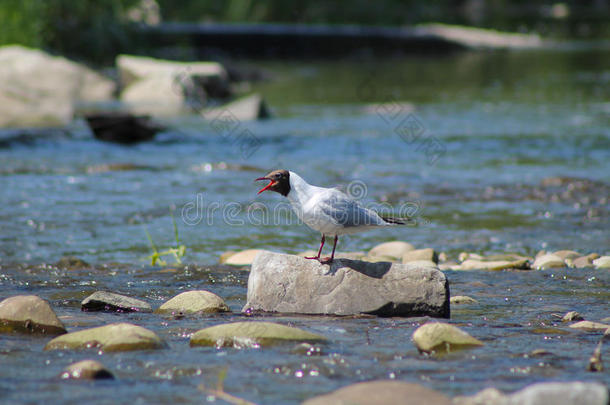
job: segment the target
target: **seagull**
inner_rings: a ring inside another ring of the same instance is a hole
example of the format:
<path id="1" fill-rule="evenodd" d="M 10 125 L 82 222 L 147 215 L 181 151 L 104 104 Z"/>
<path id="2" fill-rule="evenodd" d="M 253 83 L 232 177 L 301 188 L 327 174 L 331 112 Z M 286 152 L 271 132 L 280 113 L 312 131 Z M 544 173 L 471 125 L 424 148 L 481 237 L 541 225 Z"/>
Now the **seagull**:
<path id="1" fill-rule="evenodd" d="M 321 233 L 321 242 L 317 255 L 304 258 L 316 260 L 323 264 L 332 264 L 339 235 L 350 234 L 360 232 L 374 228 L 407 224 L 404 220 L 398 218 L 382 217 L 374 211 L 363 206 L 346 194 L 335 188 L 326 188 L 314 186 L 308 183 L 296 173 L 286 170 L 275 170 L 263 177 L 258 177 L 255 181 L 266 180 L 270 182 L 257 193 L 259 194 L 267 190 L 277 192 L 287 198 L 298 218 L 311 228 Z M 322 259 L 320 257 L 326 238 L 334 236 L 334 242 L 332 252 L 330 257 Z"/>

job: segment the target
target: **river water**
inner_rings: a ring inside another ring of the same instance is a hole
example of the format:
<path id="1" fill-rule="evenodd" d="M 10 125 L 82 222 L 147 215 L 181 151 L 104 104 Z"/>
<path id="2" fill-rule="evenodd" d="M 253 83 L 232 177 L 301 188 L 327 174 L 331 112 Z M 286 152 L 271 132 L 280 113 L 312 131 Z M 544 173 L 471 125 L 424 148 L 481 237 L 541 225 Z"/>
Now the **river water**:
<path id="1" fill-rule="evenodd" d="M 359 381 L 385 377 L 417 382 L 451 395 L 470 394 L 489 386 L 512 392 L 536 381 L 587 380 L 610 383 L 609 373 L 591 374 L 584 370 L 600 334 L 573 331 L 551 314 L 576 310 L 592 321 L 609 316 L 610 276 L 606 269 L 501 272 L 447 272 L 452 295 L 471 295 L 480 304 L 452 308 L 452 321 L 486 343 L 486 347 L 438 358 L 419 355 L 409 337 L 421 320 L 363 318 L 273 317 L 328 337 L 331 341 L 309 355 L 289 345 L 260 349 L 189 348 L 189 334 L 203 327 L 244 318 L 239 313 L 245 301 L 248 270 L 216 265 L 223 251 L 259 248 L 291 253 L 317 248 L 318 235 L 295 220 L 281 196 L 272 193 L 256 194 L 261 185 L 252 180 L 275 168 L 290 168 L 315 185 L 342 186 L 355 197 L 374 208 L 413 215 L 418 225 L 347 236 L 339 240 L 339 251 L 366 251 L 381 242 L 397 239 L 443 251 L 456 260 L 459 252 L 535 254 L 538 250 L 572 249 L 584 253 L 610 254 L 610 54 L 597 50 L 475 53 L 369 61 L 259 63 L 273 80 L 254 84 L 252 89 L 263 94 L 275 114 L 271 120 L 235 123 L 234 133 L 192 115 L 165 120 L 171 128 L 150 142 L 128 147 L 96 142 L 81 121 L 67 129 L 33 137 L 4 132 L 0 139 L 0 298 L 31 293 L 49 300 L 70 330 L 125 320 L 152 329 L 169 343 L 169 350 L 100 355 L 93 352 L 42 352 L 46 337 L 0 336 L 0 396 L 21 403 L 49 402 L 146 403 L 201 402 L 207 396 L 198 389 L 199 384 L 213 385 L 226 367 L 225 390 L 260 403 L 292 403 Z M 235 314 L 175 320 L 154 315 L 80 313 L 79 301 L 99 288 L 148 300 L 154 307 L 183 290 L 207 289 L 223 297 Z M 65 383 L 56 377 L 68 363 L 88 357 L 99 358 L 119 379 L 113 382 Z M 161 250 L 175 243 L 169 210 L 173 209 L 181 241 L 188 248 L 182 264 L 151 268 L 146 257 L 151 254 L 145 228 Z M 67 255 L 80 257 L 94 267 L 74 272 L 52 265 Z M 540 357 L 527 355 L 536 348 L 550 352 Z"/>

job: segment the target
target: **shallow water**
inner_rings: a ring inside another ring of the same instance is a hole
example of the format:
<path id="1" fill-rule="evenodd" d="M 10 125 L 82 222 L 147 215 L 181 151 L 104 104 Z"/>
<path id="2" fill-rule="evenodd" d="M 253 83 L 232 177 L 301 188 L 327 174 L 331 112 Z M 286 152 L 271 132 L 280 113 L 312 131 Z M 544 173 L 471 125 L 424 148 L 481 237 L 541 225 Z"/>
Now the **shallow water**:
<path id="1" fill-rule="evenodd" d="M 48 266 L 12 268 L 2 266 L 2 290 L 8 294 L 36 294 L 49 300 L 70 331 L 120 321 L 132 322 L 155 331 L 170 345 L 164 350 L 126 353 L 98 353 L 94 351 L 41 351 L 48 338 L 5 335 L 0 340 L 0 393 L 7 402 L 65 403 L 88 399 L 98 403 L 173 403 L 177 400 L 188 403 L 200 403 L 207 395 L 197 389 L 200 384 L 215 388 L 219 376 L 226 367 L 225 391 L 259 403 L 293 403 L 359 381 L 388 378 L 417 382 L 450 395 L 470 394 L 490 385 L 510 392 L 534 382 L 583 380 L 610 383 L 608 372 L 594 374 L 584 370 L 601 334 L 572 330 L 553 315 L 575 310 L 596 321 L 608 315 L 610 272 L 595 270 L 571 270 L 500 272 L 447 272 L 453 295 L 467 295 L 478 298 L 479 304 L 452 307 L 452 322 L 483 341 L 484 347 L 450 354 L 440 358 L 420 355 L 410 340 L 411 333 L 426 319 L 295 316 L 247 317 L 238 314 L 245 303 L 247 272 L 223 267 L 179 267 L 171 271 L 160 272 L 157 268 L 107 265 L 90 271 L 67 271 Z M 330 340 L 308 351 L 289 344 L 260 348 L 190 348 L 188 342 L 190 334 L 201 328 L 224 322 L 245 319 L 278 321 L 324 335 Z M 176 319 L 153 314 L 117 314 L 80 311 L 80 300 L 97 289 L 115 291 L 146 300 L 155 307 L 183 290 L 206 289 L 225 297 L 234 314 Z M 57 377 L 66 365 L 86 358 L 98 359 L 116 374 L 117 380 L 110 382 L 64 382 Z M 529 354 L 537 348 L 547 352 L 536 357 Z"/>
<path id="2" fill-rule="evenodd" d="M 419 355 L 409 339 L 419 320 L 366 318 L 280 317 L 276 319 L 325 335 L 331 342 L 320 346 L 322 355 L 306 356 L 289 345 L 263 349 L 190 349 L 187 336 L 201 327 L 244 318 L 238 313 L 245 302 L 247 271 L 213 267 L 222 251 L 257 247 L 292 253 L 317 248 L 318 234 L 295 222 L 280 195 L 258 195 L 253 179 L 275 168 L 287 167 L 314 183 L 325 186 L 342 185 L 370 206 L 415 215 L 418 226 L 375 231 L 341 238 L 339 251 L 365 251 L 383 241 L 397 239 L 447 252 L 454 258 L 463 250 L 485 254 L 511 252 L 532 255 L 541 249 L 610 253 L 609 211 L 610 179 L 610 54 L 606 52 L 545 52 L 460 54 L 443 58 L 413 58 L 367 62 L 265 63 L 274 80 L 252 86 L 266 97 L 276 116 L 272 120 L 240 123 L 238 130 L 255 137 L 246 142 L 190 115 L 168 121 L 174 127 L 152 142 L 127 148 L 95 141 L 79 121 L 68 132 L 49 132 L 45 137 L 0 136 L 0 298 L 28 292 L 50 300 L 71 330 L 124 320 L 150 328 L 167 340 L 171 348 L 162 351 L 102 355 L 98 358 L 118 376 L 118 382 L 66 383 L 55 378 L 65 365 L 96 353 L 41 352 L 47 339 L 9 335 L 0 338 L 0 396 L 20 403 L 90 400 L 97 402 L 199 402 L 206 396 L 196 388 L 201 382 L 212 386 L 223 367 L 227 367 L 226 391 L 262 403 L 292 403 L 363 379 L 390 378 L 419 382 L 450 395 L 474 392 L 489 386 L 511 391 L 536 381 L 588 379 L 609 383 L 609 373 L 593 374 L 583 371 L 600 334 L 572 331 L 550 315 L 576 309 L 591 321 L 609 316 L 608 271 L 568 270 L 525 272 L 448 272 L 452 295 L 471 295 L 481 303 L 452 309 L 452 321 L 486 343 L 485 347 L 437 359 Z M 167 319 L 156 315 L 81 313 L 78 302 L 94 290 L 107 289 L 147 300 L 156 306 L 179 291 L 204 288 L 224 297 L 235 314 L 205 318 Z M 186 264 L 169 273 L 146 265 L 150 249 L 144 230 L 145 225 L 160 249 L 174 243 L 169 207 L 174 207 L 181 240 L 187 247 Z M 71 272 L 44 265 L 67 255 L 77 256 L 95 265 L 95 270 Z M 525 355 L 538 347 L 553 353 L 539 358 Z M 402 102 L 414 103 L 412 113 Z"/>

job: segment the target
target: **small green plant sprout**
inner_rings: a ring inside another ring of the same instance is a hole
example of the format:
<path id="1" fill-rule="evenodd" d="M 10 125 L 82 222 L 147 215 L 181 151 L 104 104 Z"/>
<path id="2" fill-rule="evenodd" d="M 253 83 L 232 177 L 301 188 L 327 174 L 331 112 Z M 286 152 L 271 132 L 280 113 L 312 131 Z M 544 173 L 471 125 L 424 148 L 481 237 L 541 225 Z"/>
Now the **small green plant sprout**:
<path id="1" fill-rule="evenodd" d="M 172 220 L 173 227 L 176 246 L 159 252 L 151 236 L 146 227 L 144 227 L 144 230 L 149 242 L 151 247 L 152 253 L 151 255 L 147 257 L 151 260 L 151 265 L 154 266 L 158 264 L 162 266 L 168 265 L 166 261 L 161 258 L 164 256 L 173 255 L 175 264 L 182 264 L 181 258 L 185 255 L 186 251 L 186 247 L 183 243 L 182 245 L 179 237 L 178 228 L 170 206 L 170 216 Z"/>

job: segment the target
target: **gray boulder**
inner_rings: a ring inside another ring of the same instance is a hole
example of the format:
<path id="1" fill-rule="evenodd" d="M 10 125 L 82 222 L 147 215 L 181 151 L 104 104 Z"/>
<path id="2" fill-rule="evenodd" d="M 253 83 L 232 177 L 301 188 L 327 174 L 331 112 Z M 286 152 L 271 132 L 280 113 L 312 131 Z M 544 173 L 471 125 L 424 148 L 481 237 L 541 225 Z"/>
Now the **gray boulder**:
<path id="1" fill-rule="evenodd" d="M 254 259 L 248 281 L 247 302 L 243 309 L 244 312 L 255 311 L 312 314 L 352 315 L 357 314 L 372 314 L 382 316 L 414 316 L 449 317 L 449 283 L 444 274 L 435 267 L 421 267 L 416 265 L 381 262 L 374 263 L 345 259 L 336 259 L 330 266 L 296 256 L 263 251 Z"/>
<path id="2" fill-rule="evenodd" d="M 118 294 L 104 291 L 96 291 L 81 302 L 81 309 L 84 311 L 96 311 L 119 312 L 152 312 L 151 306 L 146 302 L 141 300 Z"/>

